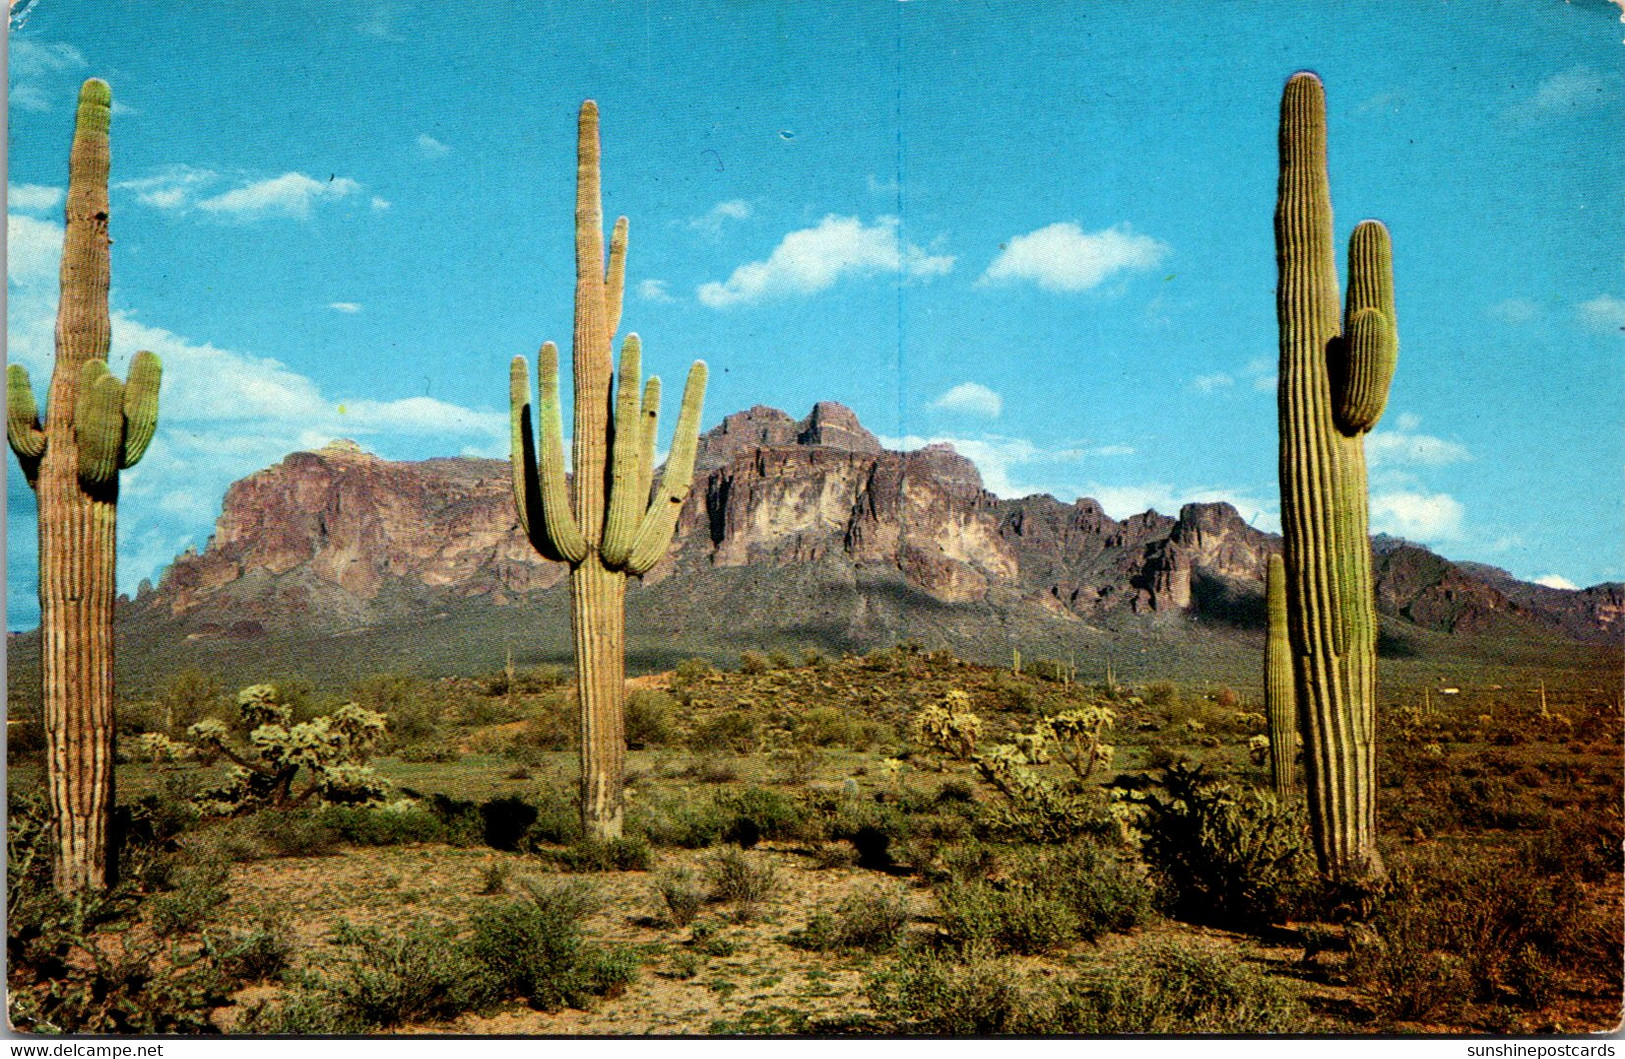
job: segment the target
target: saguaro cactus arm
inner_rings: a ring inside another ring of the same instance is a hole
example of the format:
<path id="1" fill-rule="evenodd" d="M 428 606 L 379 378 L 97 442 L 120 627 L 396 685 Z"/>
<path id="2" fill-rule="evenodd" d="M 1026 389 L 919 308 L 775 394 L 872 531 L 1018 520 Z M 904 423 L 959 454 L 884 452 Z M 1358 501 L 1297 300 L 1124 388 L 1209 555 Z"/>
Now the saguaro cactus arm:
<path id="1" fill-rule="evenodd" d="M 661 381 L 658 376 L 650 376 L 645 385 L 641 407 L 642 433 L 637 491 L 638 496 L 647 501 L 653 481 L 654 460 L 658 433 L 659 409 L 661 394 Z"/>
<path id="2" fill-rule="evenodd" d="M 708 369 L 704 361 L 696 361 L 691 367 L 686 383 L 671 453 L 667 461 L 658 492 L 645 514 L 626 566 L 628 572 L 640 575 L 652 568 L 665 553 L 670 544 L 682 506 L 690 490 L 697 451 L 697 439 Z"/>
<path id="3" fill-rule="evenodd" d="M 643 430 L 640 420 L 639 388 L 641 377 L 641 344 L 637 335 L 633 334 L 624 339 L 617 382 L 613 432 L 611 481 L 601 553 L 604 563 L 611 567 L 622 566 L 629 555 L 648 499 L 646 492 L 640 494 L 637 489 L 642 459 Z"/>
<path id="4" fill-rule="evenodd" d="M 81 370 L 74 421 L 79 460 L 78 473 L 83 482 L 100 485 L 113 480 L 119 468 L 124 438 L 124 385 L 107 370 L 105 361 L 92 359 L 84 362 Z"/>
<path id="5" fill-rule="evenodd" d="M 124 419 L 124 444 L 120 467 L 129 468 L 137 464 L 145 453 L 155 433 L 157 421 L 162 371 L 161 361 L 155 354 L 143 350 L 133 358 L 124 389 L 123 415 Z"/>
<path id="6" fill-rule="evenodd" d="M 1349 251 L 1349 280 L 1341 365 L 1335 365 L 1331 378 L 1337 427 L 1346 437 L 1368 432 L 1382 416 L 1396 365 L 1398 348 L 1392 274 L 1392 255 L 1388 230 L 1379 221 L 1362 221 L 1351 235 Z"/>
<path id="7" fill-rule="evenodd" d="M 38 407 L 28 372 L 23 366 L 14 364 L 7 367 L 7 430 L 9 444 L 22 462 L 26 471 L 32 466 L 36 466 L 39 459 L 45 452 L 47 440 L 39 414 Z M 29 472 L 28 476 L 31 482 L 35 475 Z"/>
<path id="8" fill-rule="evenodd" d="M 1287 795 L 1294 787 L 1293 767 L 1299 729 L 1290 644 L 1287 627 L 1287 588 L 1284 561 L 1280 555 L 1272 554 L 1268 561 L 1266 584 L 1267 629 L 1265 655 L 1265 696 L 1274 790 L 1281 795 Z"/>

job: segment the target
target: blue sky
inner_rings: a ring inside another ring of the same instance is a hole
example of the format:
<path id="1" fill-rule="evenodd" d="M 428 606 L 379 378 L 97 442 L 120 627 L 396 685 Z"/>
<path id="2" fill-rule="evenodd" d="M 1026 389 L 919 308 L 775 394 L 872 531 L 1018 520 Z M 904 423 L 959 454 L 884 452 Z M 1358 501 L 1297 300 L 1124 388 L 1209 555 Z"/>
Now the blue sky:
<path id="1" fill-rule="evenodd" d="M 226 485 L 298 449 L 349 436 L 383 456 L 505 455 L 507 359 L 570 336 L 574 116 L 582 98 L 598 100 L 603 120 L 606 212 L 632 218 L 626 327 L 643 335 L 646 366 L 674 383 L 694 356 L 712 364 L 705 425 L 757 403 L 801 414 L 817 399 L 841 400 L 893 446 L 951 439 L 1001 495 L 1096 496 L 1113 516 L 1223 497 L 1263 528 L 1278 528 L 1273 374 L 1277 351 L 1272 230 L 1279 89 L 1295 69 L 1316 69 L 1328 85 L 1332 190 L 1340 245 L 1360 218 L 1381 217 L 1393 231 L 1402 354 L 1387 414 L 1371 438 L 1373 524 L 1451 555 L 1570 585 L 1625 578 L 1625 423 L 1625 233 L 1620 8 L 1602 0 L 1302 4 L 1243 2 L 951 4 L 942 0 L 377 3 L 218 4 L 41 0 L 9 38 L 8 356 L 48 379 L 66 161 L 76 86 L 94 74 L 114 86 L 113 289 L 115 367 L 149 347 L 167 363 L 158 440 L 123 482 L 120 581 L 126 591 L 208 537 Z M 36 624 L 33 498 L 8 462 L 8 624 Z"/>

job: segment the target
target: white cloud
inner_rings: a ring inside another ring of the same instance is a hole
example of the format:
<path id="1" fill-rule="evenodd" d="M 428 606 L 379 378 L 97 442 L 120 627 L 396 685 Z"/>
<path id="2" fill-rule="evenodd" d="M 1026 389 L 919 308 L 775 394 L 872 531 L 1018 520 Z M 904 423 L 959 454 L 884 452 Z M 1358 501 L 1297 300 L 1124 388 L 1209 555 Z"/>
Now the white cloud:
<path id="1" fill-rule="evenodd" d="M 1150 510 L 1166 515 L 1176 515 L 1184 505 L 1192 503 L 1230 503 L 1244 520 L 1260 530 L 1279 532 L 1279 516 L 1276 509 L 1242 491 L 1213 487 L 1177 487 L 1170 484 L 1153 482 L 1127 485 L 1092 484 L 1084 494 L 1098 500 L 1106 514 L 1119 520 Z"/>
<path id="2" fill-rule="evenodd" d="M 1395 430 L 1376 430 L 1366 436 L 1366 456 L 1373 467 L 1418 466 L 1440 466 L 1471 460 L 1471 453 L 1461 444 L 1418 432 L 1421 421 L 1415 414 L 1403 413 L 1395 417 Z"/>
<path id="3" fill-rule="evenodd" d="M 389 209 L 392 205 L 390 201 L 379 196 L 373 196 L 370 201 L 371 208 L 376 211 L 381 211 Z"/>
<path id="4" fill-rule="evenodd" d="M 423 158 L 430 159 L 440 158 L 450 152 L 451 148 L 437 139 L 427 134 L 420 134 L 415 141 L 415 146 L 418 152 Z"/>
<path id="5" fill-rule="evenodd" d="M 1070 444 L 1049 448 L 1039 446 L 1028 439 L 982 433 L 979 437 L 923 436 L 883 437 L 879 439 L 886 448 L 907 451 L 921 448 L 928 444 L 946 443 L 975 464 L 982 476 L 985 488 L 1001 497 L 1015 498 L 1044 493 L 1067 500 L 1083 496 L 1098 496 L 1098 487 L 1087 483 L 1081 472 L 1095 459 L 1133 455 L 1132 447 L 1119 444 L 1100 445 Z"/>
<path id="6" fill-rule="evenodd" d="M 8 184 L 7 191 L 8 210 L 14 209 L 30 212 L 46 212 L 60 207 L 64 198 L 64 192 L 62 188 L 29 184 Z"/>
<path id="7" fill-rule="evenodd" d="M 1533 583 L 1556 589 L 1576 590 L 1580 587 L 1568 579 L 1556 574 L 1546 574 L 1533 579 Z"/>
<path id="8" fill-rule="evenodd" d="M 8 281 L 23 284 L 36 284 L 57 278 L 64 235 L 63 225 L 18 214 L 8 214 L 6 252 Z"/>
<path id="9" fill-rule="evenodd" d="M 1549 111 L 1567 109 L 1597 105 L 1604 101 L 1608 82 L 1604 77 L 1595 71 L 1584 67 L 1577 67 L 1544 79 L 1539 85 L 1531 102 L 1536 110 Z"/>
<path id="10" fill-rule="evenodd" d="M 1396 491 L 1372 495 L 1370 503 L 1372 532 L 1387 533 L 1422 542 L 1461 540 L 1465 509 L 1461 503 L 1446 493 L 1427 494 L 1411 491 Z"/>
<path id="11" fill-rule="evenodd" d="M 739 199 L 720 202 L 705 214 L 689 220 L 687 225 L 690 229 L 698 231 L 710 236 L 717 236 L 727 222 L 748 219 L 752 214 L 752 208 L 747 201 Z"/>
<path id="12" fill-rule="evenodd" d="M 1488 312 L 1491 317 L 1505 323 L 1516 325 L 1526 323 L 1533 319 L 1539 312 L 1539 306 L 1529 298 L 1513 297 L 1499 302 L 1489 308 Z"/>
<path id="13" fill-rule="evenodd" d="M 1156 239 L 1135 233 L 1125 224 L 1087 234 L 1074 222 L 1058 222 L 1030 233 L 1011 238 L 978 282 L 985 285 L 1027 281 L 1054 292 L 1077 292 L 1092 289 L 1119 272 L 1140 271 L 1156 267 L 1170 253 L 1171 247 Z"/>
<path id="14" fill-rule="evenodd" d="M 1191 380 L 1190 386 L 1198 392 L 1209 393 L 1219 389 L 1234 386 L 1234 380 L 1232 376 L 1222 373 L 1217 373 L 1206 375 L 1198 376 Z"/>
<path id="15" fill-rule="evenodd" d="M 348 178 L 334 178 L 327 181 L 319 181 L 301 173 L 289 172 L 281 176 L 260 181 L 196 202 L 197 207 L 207 212 L 247 219 L 266 215 L 280 215 L 302 219 L 309 216 L 313 202 L 340 199 L 360 190 L 360 184 Z"/>
<path id="16" fill-rule="evenodd" d="M 181 210 L 191 206 L 203 187 L 216 181 L 219 176 L 211 170 L 174 163 L 149 176 L 117 182 L 113 185 L 115 189 L 136 191 L 139 203 L 166 210 Z"/>
<path id="17" fill-rule="evenodd" d="M 9 87 L 8 98 L 10 107 L 34 111 L 52 110 L 53 103 L 71 104 L 76 97 L 79 86 L 73 77 L 59 77 L 82 69 L 88 65 L 82 53 L 74 46 L 60 42 L 45 42 L 13 35 L 9 39 L 8 57 Z"/>
<path id="18" fill-rule="evenodd" d="M 661 303 L 669 303 L 677 300 L 669 294 L 666 281 L 657 279 L 647 279 L 638 283 L 636 291 L 640 298 L 647 301 Z"/>
<path id="19" fill-rule="evenodd" d="M 1612 331 L 1625 327 L 1625 300 L 1607 293 L 1580 304 L 1579 314 L 1583 322 L 1599 330 Z"/>
<path id="20" fill-rule="evenodd" d="M 362 310 L 362 306 L 358 303 L 348 302 L 334 302 L 328 304 L 327 308 L 346 314 L 353 314 L 358 313 Z"/>
<path id="21" fill-rule="evenodd" d="M 872 225 L 864 225 L 858 217 L 826 216 L 817 226 L 788 233 L 766 260 L 739 265 L 727 281 L 705 283 L 696 290 L 699 301 L 708 307 L 720 308 L 776 296 L 815 294 L 832 287 L 842 276 L 893 273 L 914 277 L 938 276 L 952 270 L 953 256 L 933 255 L 916 246 L 902 244 L 897 218 L 881 217 Z"/>
<path id="22" fill-rule="evenodd" d="M 951 388 L 930 403 L 931 408 L 983 416 L 987 418 L 997 418 L 1001 415 L 1003 403 L 1000 395 L 986 386 L 973 382 L 965 382 Z"/>

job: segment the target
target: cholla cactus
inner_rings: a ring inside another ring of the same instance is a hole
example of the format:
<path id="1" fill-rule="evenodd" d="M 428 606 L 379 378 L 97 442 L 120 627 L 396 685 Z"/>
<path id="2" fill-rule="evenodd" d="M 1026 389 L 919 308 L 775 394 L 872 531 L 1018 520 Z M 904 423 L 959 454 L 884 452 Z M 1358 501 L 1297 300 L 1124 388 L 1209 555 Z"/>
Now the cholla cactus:
<path id="1" fill-rule="evenodd" d="M 188 754 L 219 754 L 234 763 L 227 783 L 198 795 L 198 807 L 209 815 L 230 815 L 259 808 L 284 808 L 315 801 L 352 804 L 382 800 L 389 788 L 365 763 L 367 755 L 388 730 L 385 716 L 350 703 L 325 716 L 291 725 L 291 710 L 279 701 L 273 685 L 255 685 L 241 691 L 237 707 L 250 728 L 249 749 L 233 745 L 229 728 L 218 719 L 208 718 L 187 729 L 190 746 L 151 732 L 141 740 L 144 751 L 173 760 Z M 294 792 L 302 770 L 304 774 L 304 789 Z"/>
<path id="2" fill-rule="evenodd" d="M 928 705 L 916 718 L 914 724 L 914 735 L 917 742 L 955 761 L 970 761 L 975 754 L 981 727 L 981 719 L 968 711 L 970 695 L 961 689 L 951 689 L 945 693 L 942 703 Z"/>

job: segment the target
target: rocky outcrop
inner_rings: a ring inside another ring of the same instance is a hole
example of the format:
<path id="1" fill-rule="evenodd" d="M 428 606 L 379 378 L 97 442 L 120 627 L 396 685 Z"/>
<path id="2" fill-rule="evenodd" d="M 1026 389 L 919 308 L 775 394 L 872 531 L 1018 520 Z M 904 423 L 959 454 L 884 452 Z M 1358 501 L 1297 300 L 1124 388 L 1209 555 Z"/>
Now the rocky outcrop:
<path id="1" fill-rule="evenodd" d="M 856 585 L 899 585 L 919 601 L 974 610 L 996 625 L 1001 615 L 1088 623 L 1204 621 L 1262 627 L 1262 577 L 1280 538 L 1254 529 L 1227 503 L 1186 504 L 1175 518 L 1149 511 L 1118 521 L 1089 498 L 1066 504 L 1046 495 L 1003 500 L 986 491 L 974 464 L 945 444 L 904 452 L 886 451 L 848 408 L 824 401 L 801 420 L 762 406 L 729 416 L 700 439 L 697 475 L 670 554 L 643 581 L 674 588 L 673 602 L 710 576 L 755 579 L 777 604 L 857 629 L 876 613 Z M 563 579 L 563 567 L 539 558 L 517 528 L 506 461 L 453 458 L 407 463 L 384 461 L 347 442 L 296 454 L 231 486 L 208 547 L 179 556 L 156 589 L 142 592 L 132 606 L 208 628 L 245 630 L 290 627 L 351 628 L 435 612 L 460 597 L 504 604 L 531 599 Z M 1378 605 L 1385 613 L 1440 631 L 1480 632 L 1514 621 L 1589 639 L 1616 638 L 1625 627 L 1625 588 L 1611 584 L 1576 592 L 1525 584 L 1494 568 L 1457 565 L 1403 541 L 1376 541 Z M 843 610 L 815 597 L 833 585 L 852 595 Z M 715 620 L 736 624 L 751 618 L 733 613 Z"/>

